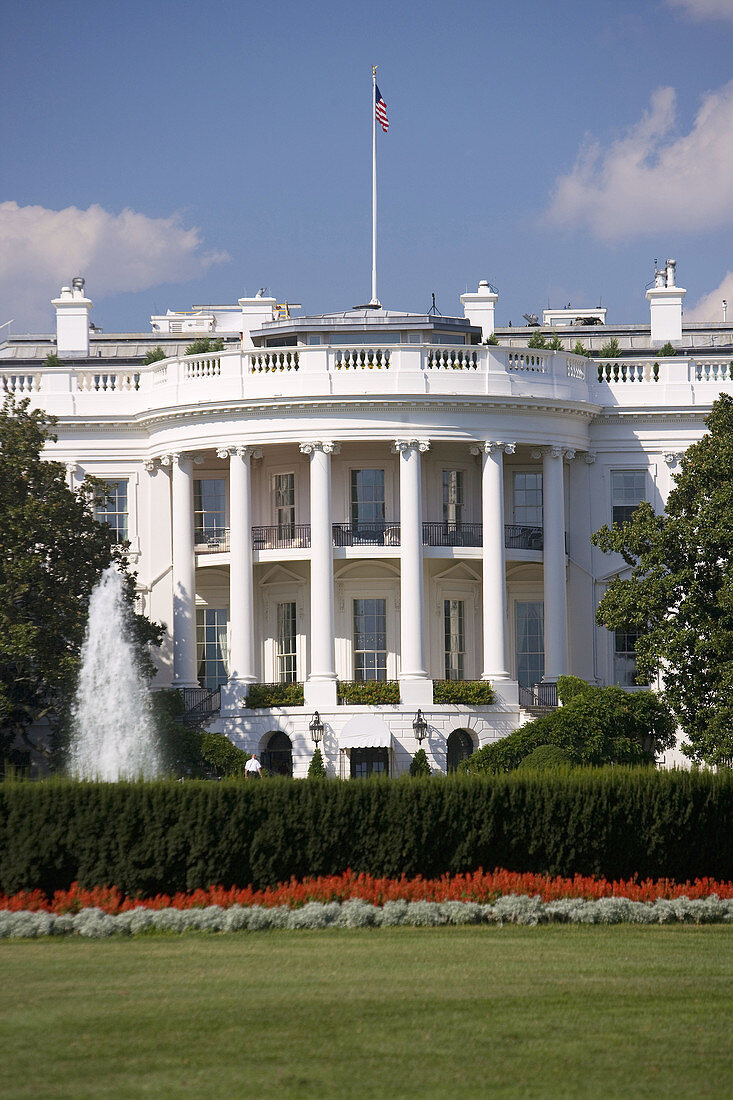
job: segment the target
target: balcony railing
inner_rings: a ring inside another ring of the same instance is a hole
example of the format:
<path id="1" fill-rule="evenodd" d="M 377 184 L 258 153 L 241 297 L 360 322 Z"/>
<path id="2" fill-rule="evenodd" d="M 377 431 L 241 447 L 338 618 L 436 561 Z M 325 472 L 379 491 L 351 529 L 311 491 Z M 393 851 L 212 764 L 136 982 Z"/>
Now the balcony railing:
<path id="1" fill-rule="evenodd" d="M 332 524 L 333 540 L 333 546 L 338 547 L 367 546 L 386 546 L 395 547 L 400 545 L 400 524 L 393 521 L 368 521 L 363 522 L 337 523 Z"/>
<path id="2" fill-rule="evenodd" d="M 482 525 L 478 523 L 445 522 L 441 523 L 431 522 L 423 522 L 423 542 L 424 546 L 467 547 L 480 547 L 482 543 Z"/>
<path id="3" fill-rule="evenodd" d="M 252 531 L 252 544 L 254 550 L 271 550 L 308 548 L 311 544 L 311 531 L 310 524 L 287 524 L 278 526 L 253 526 Z"/>
<path id="4" fill-rule="evenodd" d="M 400 547 L 400 524 L 393 521 L 373 521 L 360 523 L 332 523 L 333 546 L 337 548 L 365 546 Z M 476 523 L 423 522 L 422 527 L 423 546 L 432 547 L 482 547 L 482 524 Z M 280 526 L 253 526 L 252 531 L 252 550 L 302 549 L 311 547 L 311 524 L 292 524 Z M 505 546 L 510 549 L 542 551 L 543 547 L 543 527 L 511 524 L 505 526 Z M 198 553 L 217 553 L 230 551 L 230 528 L 219 528 L 208 532 L 197 531 L 195 535 L 195 548 Z"/>
<path id="5" fill-rule="evenodd" d="M 510 524 L 505 526 L 505 547 L 512 549 L 533 550 L 543 550 L 543 528 L 539 526 L 530 526 Z"/>
<path id="6" fill-rule="evenodd" d="M 521 706 L 531 710 L 543 709 L 548 710 L 558 708 L 557 683 L 544 683 L 540 682 L 529 687 L 519 686 L 519 702 Z"/>

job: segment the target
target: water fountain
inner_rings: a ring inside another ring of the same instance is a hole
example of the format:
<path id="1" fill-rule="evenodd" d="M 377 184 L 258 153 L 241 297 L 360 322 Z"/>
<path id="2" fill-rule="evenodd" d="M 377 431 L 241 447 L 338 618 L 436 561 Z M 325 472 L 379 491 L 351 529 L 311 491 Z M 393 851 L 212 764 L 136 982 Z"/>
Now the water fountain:
<path id="1" fill-rule="evenodd" d="M 146 687 L 138 668 L 126 618 L 123 594 L 123 579 L 115 566 L 109 566 L 101 576 L 91 593 L 87 631 L 81 654 L 82 662 L 73 713 L 74 732 L 70 752 L 70 771 L 76 778 L 115 781 L 122 779 L 153 778 L 161 773 L 157 739 Z"/>

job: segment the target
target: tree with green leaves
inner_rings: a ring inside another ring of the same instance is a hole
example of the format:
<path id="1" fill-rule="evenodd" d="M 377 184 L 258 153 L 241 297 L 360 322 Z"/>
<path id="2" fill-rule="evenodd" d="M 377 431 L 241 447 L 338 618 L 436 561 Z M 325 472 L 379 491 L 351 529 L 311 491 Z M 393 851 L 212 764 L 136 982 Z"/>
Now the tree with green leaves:
<path id="1" fill-rule="evenodd" d="M 316 746 L 308 768 L 307 777 L 310 779 L 327 778 L 327 773 L 320 748 Z"/>
<path id="2" fill-rule="evenodd" d="M 587 350 L 580 340 L 577 340 L 574 345 L 572 349 L 572 354 L 585 357 L 589 357 L 589 354 Z"/>
<path id="3" fill-rule="evenodd" d="M 602 345 L 598 352 L 598 358 L 617 358 L 621 354 L 621 350 L 618 339 L 616 337 L 612 337 Z"/>
<path id="4" fill-rule="evenodd" d="M 73 698 L 91 591 L 103 570 L 114 562 L 123 574 L 132 625 L 142 664 L 152 674 L 152 663 L 147 655 L 148 644 L 160 644 L 162 629 L 134 611 L 135 579 L 127 569 L 125 549 L 115 545 L 115 536 L 108 525 L 96 522 L 93 508 L 106 491 L 103 483 L 88 479 L 74 492 L 67 485 L 64 465 L 42 457 L 46 441 L 55 439 L 53 427 L 55 420 L 39 410 L 30 410 L 28 398 L 18 402 L 9 394 L 0 410 L 0 670 L 0 757 L 14 762 L 13 746 L 19 743 L 52 758 L 57 748 L 60 725 Z M 50 730 L 50 739 L 36 737 L 33 728 L 45 722 Z"/>
<path id="5" fill-rule="evenodd" d="M 571 676 L 558 678 L 558 695 L 563 705 L 556 710 L 530 721 L 509 735 L 478 750 L 458 766 L 470 774 L 509 772 L 519 767 L 541 747 L 554 746 L 561 751 L 561 759 L 574 766 L 634 765 L 653 764 L 656 754 L 674 745 L 676 724 L 668 705 L 650 690 L 631 694 L 619 687 L 597 687 Z"/>
<path id="6" fill-rule="evenodd" d="M 528 341 L 528 348 L 535 349 L 547 349 L 547 343 L 544 335 L 538 327 L 532 334 Z"/>
<path id="7" fill-rule="evenodd" d="M 411 777 L 429 776 L 432 774 L 428 759 L 424 749 L 420 747 L 414 755 L 410 764 L 409 773 Z"/>
<path id="8" fill-rule="evenodd" d="M 155 348 L 148 350 L 144 357 L 143 362 L 144 365 L 151 365 L 152 363 L 164 360 L 167 356 L 163 348 L 159 344 Z"/>
<path id="9" fill-rule="evenodd" d="M 719 766 L 733 763 L 733 449 L 733 397 L 724 394 L 716 401 L 705 423 L 709 431 L 684 454 L 663 514 L 657 515 L 647 502 L 640 505 L 625 524 L 603 527 L 592 539 L 604 552 L 621 554 L 629 575 L 614 578 L 600 603 L 596 618 L 611 630 L 621 629 L 635 632 L 638 679 L 646 682 L 660 671 L 663 676 L 665 694 L 688 741 L 681 749 L 691 760 Z"/>
<path id="10" fill-rule="evenodd" d="M 216 353 L 224 350 L 225 344 L 222 337 L 214 339 L 204 338 L 196 340 L 185 348 L 185 356 L 194 355 L 199 355 L 211 353 Z"/>

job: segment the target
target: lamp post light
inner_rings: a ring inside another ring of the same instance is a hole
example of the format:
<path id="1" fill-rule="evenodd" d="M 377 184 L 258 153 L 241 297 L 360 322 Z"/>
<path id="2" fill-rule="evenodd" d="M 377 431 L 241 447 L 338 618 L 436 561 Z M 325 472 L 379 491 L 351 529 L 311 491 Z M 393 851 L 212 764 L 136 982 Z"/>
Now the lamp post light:
<path id="1" fill-rule="evenodd" d="M 419 744 L 422 744 L 423 739 L 427 736 L 428 730 L 428 723 L 422 715 L 421 709 L 418 710 L 412 725 L 415 736 Z"/>
<path id="2" fill-rule="evenodd" d="M 319 742 L 322 740 L 324 732 L 324 725 L 317 710 L 314 715 L 309 725 L 310 734 L 315 745 L 318 746 Z"/>

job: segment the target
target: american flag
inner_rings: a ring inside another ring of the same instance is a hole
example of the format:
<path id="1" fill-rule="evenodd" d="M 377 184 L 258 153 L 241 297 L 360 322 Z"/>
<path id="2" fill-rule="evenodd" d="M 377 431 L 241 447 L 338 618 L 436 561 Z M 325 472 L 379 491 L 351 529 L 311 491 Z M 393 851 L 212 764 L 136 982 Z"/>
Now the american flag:
<path id="1" fill-rule="evenodd" d="M 381 95 L 379 88 L 375 84 L 376 119 L 385 133 L 389 130 L 389 122 L 386 108 L 386 104 Z"/>

